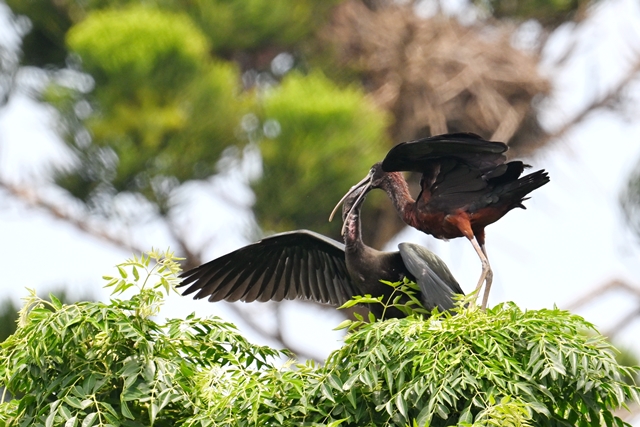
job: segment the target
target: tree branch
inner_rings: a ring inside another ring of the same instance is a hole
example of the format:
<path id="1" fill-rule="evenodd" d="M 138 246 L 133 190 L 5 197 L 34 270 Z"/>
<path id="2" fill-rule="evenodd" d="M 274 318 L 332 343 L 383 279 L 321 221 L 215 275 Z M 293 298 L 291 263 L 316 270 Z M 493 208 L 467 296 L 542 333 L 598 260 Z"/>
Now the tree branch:
<path id="1" fill-rule="evenodd" d="M 187 270 L 196 267 L 203 263 L 201 251 L 196 252 L 192 250 L 190 246 L 183 237 L 183 233 L 178 231 L 178 225 L 168 216 L 162 216 L 172 237 L 175 239 L 186 259 L 183 263 L 182 269 Z"/>
<path id="2" fill-rule="evenodd" d="M 44 210 L 54 217 L 71 225 L 82 232 L 101 239 L 121 249 L 142 253 L 146 251 L 106 231 L 106 226 L 97 226 L 86 219 L 87 215 L 82 216 L 55 204 L 45 199 L 36 191 L 26 186 L 11 183 L 0 178 L 0 187 L 16 198 L 29 206 L 29 207 Z"/>
<path id="3" fill-rule="evenodd" d="M 569 121 L 564 124 L 556 131 L 547 135 L 540 144 L 541 146 L 553 139 L 561 138 L 575 126 L 583 122 L 591 112 L 608 106 L 618 97 L 631 81 L 637 77 L 640 70 L 640 58 L 638 58 L 635 63 L 626 76 L 615 85 L 599 97 L 596 97 Z"/>
<path id="4" fill-rule="evenodd" d="M 635 286 L 621 280 L 611 280 L 603 285 L 599 286 L 575 301 L 566 307 L 566 310 L 573 311 L 589 303 L 602 295 L 612 290 L 623 289 L 633 294 L 640 299 L 640 289 Z"/>

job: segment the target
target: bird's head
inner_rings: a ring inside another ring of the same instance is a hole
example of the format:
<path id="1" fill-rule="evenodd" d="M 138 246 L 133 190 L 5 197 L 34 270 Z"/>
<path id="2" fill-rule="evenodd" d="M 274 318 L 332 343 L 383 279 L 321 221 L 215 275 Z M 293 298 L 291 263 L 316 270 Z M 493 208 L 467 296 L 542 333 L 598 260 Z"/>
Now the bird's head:
<path id="1" fill-rule="evenodd" d="M 368 175 L 369 179 L 369 190 L 375 188 L 384 188 L 386 185 L 391 175 L 397 172 L 388 172 L 384 171 L 382 166 L 382 162 L 378 162 L 371 167 Z"/>
<path id="2" fill-rule="evenodd" d="M 351 199 L 352 205 L 357 205 L 362 197 L 373 188 L 371 184 L 374 176 L 377 173 L 378 169 L 381 170 L 381 163 L 376 163 L 370 170 L 368 174 L 360 181 L 356 184 L 352 186 L 336 205 L 330 215 L 329 220 L 331 222 L 341 204 L 347 203 L 347 199 Z M 343 220 L 345 216 L 344 209 L 343 211 Z M 347 210 L 351 210 L 351 206 L 350 208 Z"/>
<path id="3" fill-rule="evenodd" d="M 404 181 L 401 172 L 386 172 L 383 168 L 382 162 L 378 162 L 371 167 L 368 174 L 359 182 L 353 186 L 351 188 L 342 198 L 333 209 L 329 218 L 329 222 L 332 220 L 340 205 L 350 196 L 355 193 L 360 194 L 354 201 L 354 205 L 358 204 L 362 198 L 364 198 L 369 191 L 376 188 L 380 188 L 386 190 L 393 186 L 393 181 Z"/>

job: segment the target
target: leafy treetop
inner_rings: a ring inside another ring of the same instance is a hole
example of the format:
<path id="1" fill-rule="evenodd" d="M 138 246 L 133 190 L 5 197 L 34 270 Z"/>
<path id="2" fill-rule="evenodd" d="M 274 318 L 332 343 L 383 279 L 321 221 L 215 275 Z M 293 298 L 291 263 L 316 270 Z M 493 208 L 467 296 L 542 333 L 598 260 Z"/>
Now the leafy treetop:
<path id="1" fill-rule="evenodd" d="M 116 294 L 138 289 L 130 298 L 64 305 L 53 296 L 49 304 L 32 293 L 22 310 L 17 331 L 0 346 L 0 377 L 4 389 L 16 398 L 0 403 L 0 426 L 174 426 L 251 426 L 305 425 L 314 426 L 556 426 L 627 425 L 612 413 L 628 400 L 640 401 L 639 387 L 623 382 L 636 370 L 619 366 L 613 356 L 614 349 L 599 336 L 587 337 L 582 331 L 595 328 L 580 317 L 557 309 L 523 311 L 510 302 L 485 311 L 458 306 L 453 314 L 434 311 L 428 319 L 417 316 L 370 323 L 359 321 L 342 325 L 350 330 L 343 347 L 332 354 L 323 367 L 308 363 L 276 367 L 277 358 L 288 353 L 248 343 L 231 325 L 217 318 L 168 319 L 162 325 L 153 320 L 165 296 L 176 283 L 179 269 L 172 254 L 153 252 L 118 265 L 118 276 L 105 278 Z M 367 295 L 363 302 L 376 302 Z"/>

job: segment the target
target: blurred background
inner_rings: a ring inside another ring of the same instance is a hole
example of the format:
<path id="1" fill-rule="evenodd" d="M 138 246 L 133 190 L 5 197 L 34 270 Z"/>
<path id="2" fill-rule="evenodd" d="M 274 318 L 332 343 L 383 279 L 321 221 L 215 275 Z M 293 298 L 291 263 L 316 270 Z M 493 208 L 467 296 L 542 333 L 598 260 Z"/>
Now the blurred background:
<path id="1" fill-rule="evenodd" d="M 171 246 L 189 268 L 275 232 L 305 228 L 339 239 L 340 223 L 326 221 L 333 206 L 395 143 L 446 132 L 467 131 L 510 144 L 509 155 L 550 171 L 551 183 L 534 192 L 525 210 L 514 211 L 487 229 L 488 250 L 495 276 L 490 304 L 511 300 L 528 309 L 560 306 L 587 317 L 620 348 L 631 363 L 640 351 L 640 5 L 636 0 L 486 0 L 468 1 L 406 0 L 0 0 L 0 258 L 4 264 L 0 292 L 0 327 L 5 338 L 26 288 L 65 294 L 66 301 L 109 298 L 100 278 L 133 253 Z M 332 308 L 304 302 L 213 304 L 173 295 L 162 315 L 179 318 L 191 312 L 228 318 L 254 341 L 293 350 L 302 358 L 323 359 L 341 343 L 341 334 L 331 330 L 344 316 Z M 365 242 L 374 247 L 392 249 L 402 240 L 423 244 L 442 256 L 466 292 L 472 292 L 481 267 L 470 245 L 460 239 L 445 243 L 404 227 L 383 192 L 372 192 L 364 209 Z"/>

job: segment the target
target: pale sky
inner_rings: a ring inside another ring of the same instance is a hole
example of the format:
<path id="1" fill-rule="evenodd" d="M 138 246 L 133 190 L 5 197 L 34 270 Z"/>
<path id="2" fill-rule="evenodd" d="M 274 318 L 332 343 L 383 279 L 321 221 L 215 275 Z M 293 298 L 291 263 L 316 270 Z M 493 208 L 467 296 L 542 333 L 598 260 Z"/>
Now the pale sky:
<path id="1" fill-rule="evenodd" d="M 604 111 L 597 112 L 563 138 L 527 161 L 535 170 L 543 168 L 549 171 L 551 182 L 533 193 L 526 210 L 514 210 L 487 229 L 487 248 L 495 276 L 490 305 L 510 300 L 525 308 L 564 307 L 586 292 L 612 279 L 621 279 L 640 288 L 640 243 L 624 225 L 618 203 L 619 193 L 630 172 L 640 159 L 640 125 L 637 108 L 633 100 L 625 115 Z M 0 192 L 0 259 L 4 260 L 3 279 L 0 285 L 0 298 L 9 295 L 17 299 L 26 295 L 26 287 L 34 288 L 43 294 L 56 285 L 63 284 L 79 295 L 85 291 L 105 300 L 109 295 L 102 287 L 101 275 L 114 273 L 113 267 L 131 254 L 83 233 L 41 211 L 31 209 Z M 551 129 L 570 119 L 585 102 L 611 85 L 622 75 L 633 59 L 632 47 L 640 45 L 640 11 L 637 2 L 630 0 L 606 1 L 582 33 L 576 48 L 581 56 L 561 71 L 545 64 L 543 70 L 555 84 L 553 104 L 546 109 L 545 124 Z M 19 95 L 7 109 L 0 110 L 0 175 L 17 179 L 41 181 L 51 157 L 63 162 L 47 110 Z M 204 201 L 194 208 L 205 219 L 194 224 L 195 236 L 217 236 L 216 244 L 210 245 L 209 256 L 215 257 L 247 243 L 241 227 L 252 218 L 248 211 L 233 211 L 203 186 L 195 185 L 192 190 L 206 196 Z M 286 314 L 294 326 L 291 334 L 305 347 L 320 357 L 340 346 L 340 334 L 330 330 L 341 321 L 339 316 L 305 305 L 290 303 Z M 409 241 L 423 244 L 440 255 L 448 264 L 466 292 L 472 291 L 480 271 L 480 264 L 470 244 L 463 239 L 442 242 L 407 228 L 394 242 Z M 640 303 L 624 293 L 615 293 L 578 312 L 604 329 Z M 228 314 L 223 306 L 173 295 L 162 314 L 168 317 L 184 316 L 194 310 L 200 315 Z M 171 244 L 170 237 L 150 224 L 143 246 L 164 248 Z M 640 321 L 636 320 L 621 336 L 624 343 L 640 351 Z M 546 57 L 552 59 L 569 42 L 567 30 L 559 30 L 551 43 Z M 237 201 L 243 205 L 252 199 L 246 188 Z M 640 94 L 637 84 L 628 97 L 637 101 Z M 255 302 L 255 312 L 265 312 L 265 306 Z"/>

